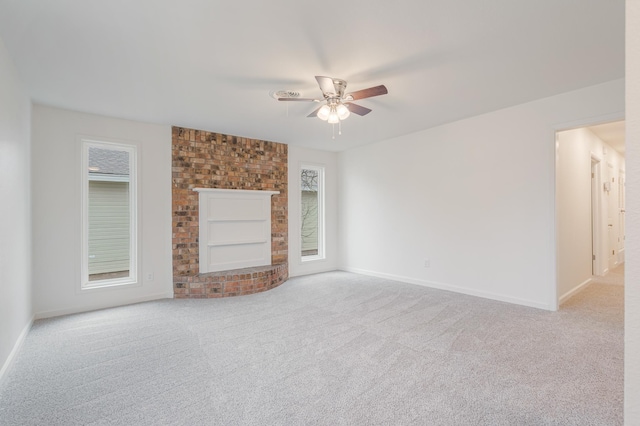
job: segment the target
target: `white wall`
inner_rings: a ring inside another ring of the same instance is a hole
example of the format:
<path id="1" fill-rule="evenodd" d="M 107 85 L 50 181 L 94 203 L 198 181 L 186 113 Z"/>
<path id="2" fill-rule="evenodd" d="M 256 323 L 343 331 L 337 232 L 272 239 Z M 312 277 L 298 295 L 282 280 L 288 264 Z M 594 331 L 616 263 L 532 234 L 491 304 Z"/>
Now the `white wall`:
<path id="1" fill-rule="evenodd" d="M 626 0 L 626 81 L 627 86 L 626 109 L 626 116 L 627 212 L 626 220 L 627 230 L 625 269 L 625 425 L 640 425 L 640 364 L 640 0 Z"/>
<path id="2" fill-rule="evenodd" d="M 30 124 L 31 104 L 26 92 L 21 85 L 17 72 L 1 38 L 0 40 L 0 381 L 3 376 L 29 327 L 32 318 L 31 285 L 31 217 L 30 186 Z"/>
<path id="3" fill-rule="evenodd" d="M 289 145 L 288 150 L 288 186 L 289 194 L 288 198 L 289 212 L 288 222 L 289 230 L 289 270 L 290 276 L 296 276 L 334 270 L 338 268 L 338 247 L 337 226 L 338 220 L 337 201 L 338 185 L 337 154 L 333 152 L 320 151 Z M 300 170 L 301 164 L 319 165 L 325 167 L 325 239 L 326 259 L 314 261 L 301 262 L 301 216 L 300 207 L 301 203 Z"/>
<path id="4" fill-rule="evenodd" d="M 619 192 L 618 181 L 620 169 L 624 170 L 624 158 L 587 128 L 580 128 L 559 132 L 557 136 L 556 175 L 557 233 L 558 293 L 561 304 L 590 281 L 592 274 L 591 164 L 592 156 L 600 161 L 600 181 L 597 188 L 600 203 L 596 219 L 601 239 L 595 251 L 599 259 L 600 269 L 597 274 L 604 275 L 610 267 L 615 267 L 619 261 L 618 255 L 614 256 L 614 261 L 609 265 L 611 250 L 618 252 L 619 222 L 618 196 Z M 611 188 L 610 192 L 604 191 L 604 182 L 610 182 Z M 611 240 L 617 241 L 612 245 Z"/>
<path id="5" fill-rule="evenodd" d="M 573 123 L 607 117 L 624 118 L 624 80 L 611 82 L 490 113 L 344 152 L 339 154 L 340 195 L 339 202 L 339 230 L 343 269 L 456 291 L 546 309 L 556 309 L 555 216 L 555 130 L 569 127 Z M 425 258 L 430 260 L 430 268 L 423 267 Z"/>
<path id="6" fill-rule="evenodd" d="M 34 105 L 32 116 L 33 224 L 34 308 L 37 317 L 42 317 L 82 311 L 165 297 L 172 297 L 171 234 L 171 127 L 91 115 L 38 105 Z M 142 236 L 138 248 L 142 258 L 138 267 L 142 285 L 137 287 L 117 287 L 79 291 L 81 268 L 81 183 L 79 135 L 123 141 L 138 144 L 140 162 L 139 177 L 139 216 Z M 151 272 L 154 276 L 153 280 L 146 279 Z"/>

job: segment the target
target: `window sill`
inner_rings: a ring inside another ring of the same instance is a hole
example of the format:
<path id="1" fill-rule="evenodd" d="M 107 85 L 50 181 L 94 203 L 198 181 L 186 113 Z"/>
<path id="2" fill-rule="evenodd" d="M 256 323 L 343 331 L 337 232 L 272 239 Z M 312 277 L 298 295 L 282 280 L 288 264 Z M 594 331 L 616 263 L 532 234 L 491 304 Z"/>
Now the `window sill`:
<path id="1" fill-rule="evenodd" d="M 128 287 L 133 287 L 140 286 L 140 282 L 127 278 L 125 279 L 102 280 L 94 283 L 88 284 L 83 284 L 80 289 L 82 292 L 103 289 L 119 288 Z"/>
<path id="2" fill-rule="evenodd" d="M 318 261 L 322 261 L 326 260 L 326 257 L 317 255 L 318 256 L 306 256 L 301 258 L 300 261 L 301 264 L 305 263 Z"/>

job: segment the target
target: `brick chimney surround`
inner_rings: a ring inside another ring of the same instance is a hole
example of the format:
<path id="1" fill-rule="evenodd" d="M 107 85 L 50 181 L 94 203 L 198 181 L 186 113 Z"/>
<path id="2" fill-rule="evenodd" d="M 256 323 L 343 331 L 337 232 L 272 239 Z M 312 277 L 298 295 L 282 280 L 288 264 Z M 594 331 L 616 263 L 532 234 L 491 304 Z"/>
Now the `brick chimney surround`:
<path id="1" fill-rule="evenodd" d="M 174 298 L 213 298 L 246 295 L 271 289 L 288 280 L 288 260 L 287 163 L 287 145 L 283 144 L 179 127 L 172 127 L 172 247 Z M 208 188 L 275 191 L 280 192 L 272 196 L 271 205 L 271 265 L 260 266 L 201 274 L 199 270 L 199 215 L 198 194 L 193 188 Z"/>

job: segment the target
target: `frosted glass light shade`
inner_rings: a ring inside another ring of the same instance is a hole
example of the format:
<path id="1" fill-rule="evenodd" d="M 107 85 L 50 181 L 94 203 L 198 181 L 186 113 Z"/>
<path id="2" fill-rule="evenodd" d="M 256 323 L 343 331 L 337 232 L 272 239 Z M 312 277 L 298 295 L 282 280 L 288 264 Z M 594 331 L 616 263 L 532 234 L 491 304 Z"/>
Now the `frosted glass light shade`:
<path id="1" fill-rule="evenodd" d="M 349 117 L 350 113 L 349 109 L 344 104 L 340 103 L 341 104 L 337 105 L 336 110 L 338 116 L 340 120 L 343 120 Z"/>
<path id="2" fill-rule="evenodd" d="M 339 117 L 335 107 L 332 107 L 328 117 L 328 123 L 333 124 L 335 124 L 339 122 Z"/>
<path id="3" fill-rule="evenodd" d="M 318 111 L 316 116 L 322 120 L 326 121 L 329 117 L 331 109 L 330 108 L 328 105 L 323 105 Z"/>

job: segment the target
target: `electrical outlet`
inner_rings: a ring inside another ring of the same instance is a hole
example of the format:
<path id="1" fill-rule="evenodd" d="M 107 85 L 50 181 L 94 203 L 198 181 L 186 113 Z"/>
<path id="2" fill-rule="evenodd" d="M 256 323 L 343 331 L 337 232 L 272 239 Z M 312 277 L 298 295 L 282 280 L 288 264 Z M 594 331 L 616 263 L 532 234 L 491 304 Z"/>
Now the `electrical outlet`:
<path id="1" fill-rule="evenodd" d="M 146 280 L 152 281 L 154 278 L 154 274 L 152 273 L 148 273 L 146 278 L 148 279 Z"/>
<path id="2" fill-rule="evenodd" d="M 428 258 L 424 260 L 424 267 L 426 268 L 430 268 L 430 258 L 429 260 Z"/>

